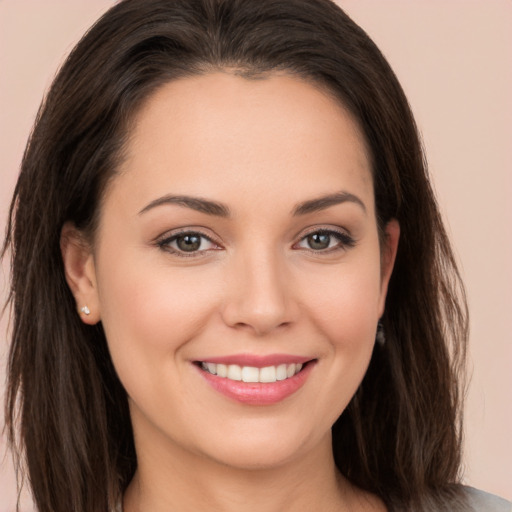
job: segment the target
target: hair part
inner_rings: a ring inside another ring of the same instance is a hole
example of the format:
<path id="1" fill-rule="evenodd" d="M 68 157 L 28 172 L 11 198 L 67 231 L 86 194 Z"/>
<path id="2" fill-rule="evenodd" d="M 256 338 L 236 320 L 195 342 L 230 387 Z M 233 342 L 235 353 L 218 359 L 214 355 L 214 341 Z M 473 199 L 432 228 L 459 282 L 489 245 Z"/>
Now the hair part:
<path id="1" fill-rule="evenodd" d="M 63 65 L 40 108 L 24 157 L 11 208 L 3 254 L 11 249 L 12 285 L 9 299 L 13 317 L 12 341 L 9 358 L 6 415 L 10 442 L 27 467 L 34 498 L 40 512 L 97 512 L 111 509 L 133 476 L 137 464 L 126 394 L 113 367 L 102 326 L 84 326 L 76 312 L 75 302 L 65 280 L 59 241 L 64 222 L 71 221 L 92 240 L 100 219 L 101 201 L 109 182 L 114 179 L 139 108 L 159 87 L 172 80 L 222 70 L 253 80 L 278 72 L 290 73 L 329 91 L 350 111 L 365 137 L 371 159 L 379 230 L 393 217 L 400 222 L 401 237 L 383 319 L 387 342 L 384 347 L 376 346 L 369 368 L 354 398 L 333 427 L 333 451 L 338 469 L 356 485 L 380 496 L 391 510 L 432 510 L 442 502 L 452 510 L 467 510 L 459 482 L 461 445 L 460 380 L 463 371 L 467 336 L 467 309 L 460 277 L 429 181 L 419 136 L 406 97 L 384 57 L 362 29 L 330 0 L 124 0 L 110 9 L 85 35 Z"/>

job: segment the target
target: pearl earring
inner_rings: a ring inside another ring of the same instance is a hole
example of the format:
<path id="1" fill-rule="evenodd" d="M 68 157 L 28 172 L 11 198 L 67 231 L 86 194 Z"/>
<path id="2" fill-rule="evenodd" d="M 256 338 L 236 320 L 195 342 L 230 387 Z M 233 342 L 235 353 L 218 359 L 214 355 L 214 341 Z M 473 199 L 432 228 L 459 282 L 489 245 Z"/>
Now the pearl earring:
<path id="1" fill-rule="evenodd" d="M 87 305 L 86 305 L 81 308 L 80 307 L 80 311 L 86 315 L 90 315 L 91 312 Z"/>

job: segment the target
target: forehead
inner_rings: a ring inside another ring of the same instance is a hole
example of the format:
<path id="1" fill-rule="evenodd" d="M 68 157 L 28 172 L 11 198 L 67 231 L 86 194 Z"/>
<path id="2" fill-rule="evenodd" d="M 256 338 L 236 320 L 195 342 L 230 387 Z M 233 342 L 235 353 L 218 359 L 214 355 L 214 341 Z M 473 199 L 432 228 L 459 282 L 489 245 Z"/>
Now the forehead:
<path id="1" fill-rule="evenodd" d="M 208 196 L 235 193 L 239 196 L 246 194 L 271 199 L 286 190 L 290 197 L 327 193 L 344 186 L 355 188 L 358 193 L 374 197 L 370 165 L 364 138 L 358 125 L 341 103 L 318 87 L 290 75 L 276 74 L 260 79 L 249 79 L 221 72 L 175 80 L 163 86 L 147 100 L 136 116 L 126 149 L 126 157 L 121 167 L 120 187 L 131 186 L 142 199 L 158 193 L 178 193 Z"/>

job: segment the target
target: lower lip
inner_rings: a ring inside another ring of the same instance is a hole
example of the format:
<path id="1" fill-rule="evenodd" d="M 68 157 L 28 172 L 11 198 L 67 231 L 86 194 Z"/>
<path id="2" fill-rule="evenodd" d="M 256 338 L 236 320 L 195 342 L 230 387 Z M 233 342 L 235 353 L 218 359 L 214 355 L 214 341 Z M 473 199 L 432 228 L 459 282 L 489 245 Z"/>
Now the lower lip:
<path id="1" fill-rule="evenodd" d="M 314 361 L 310 361 L 301 371 L 292 377 L 284 380 L 270 383 L 248 383 L 241 381 L 236 381 L 226 378 L 214 375 L 198 367 L 198 370 L 206 381 L 217 391 L 229 398 L 245 404 L 256 405 L 269 405 L 278 403 L 298 391 L 305 383 L 314 365 Z"/>

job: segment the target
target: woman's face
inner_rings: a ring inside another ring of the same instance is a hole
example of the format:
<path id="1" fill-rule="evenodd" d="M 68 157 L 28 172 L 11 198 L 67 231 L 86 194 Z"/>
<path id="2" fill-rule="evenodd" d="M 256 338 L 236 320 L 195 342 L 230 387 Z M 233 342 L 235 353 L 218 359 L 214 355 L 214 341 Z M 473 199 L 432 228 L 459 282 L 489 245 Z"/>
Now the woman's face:
<path id="1" fill-rule="evenodd" d="M 225 72 L 173 81 L 152 96 L 138 115 L 119 174 L 107 189 L 94 251 L 87 257 L 88 282 L 77 295 L 92 311 L 86 322 L 102 321 L 115 367 L 128 394 L 137 448 L 139 454 L 188 453 L 238 467 L 266 467 L 289 461 L 322 445 L 330 445 L 330 427 L 352 398 L 367 369 L 374 344 L 377 321 L 383 312 L 386 289 L 398 238 L 398 226 L 393 222 L 387 226 L 387 243 L 380 253 L 370 164 L 362 135 L 345 108 L 312 85 L 283 74 L 251 81 Z"/>

